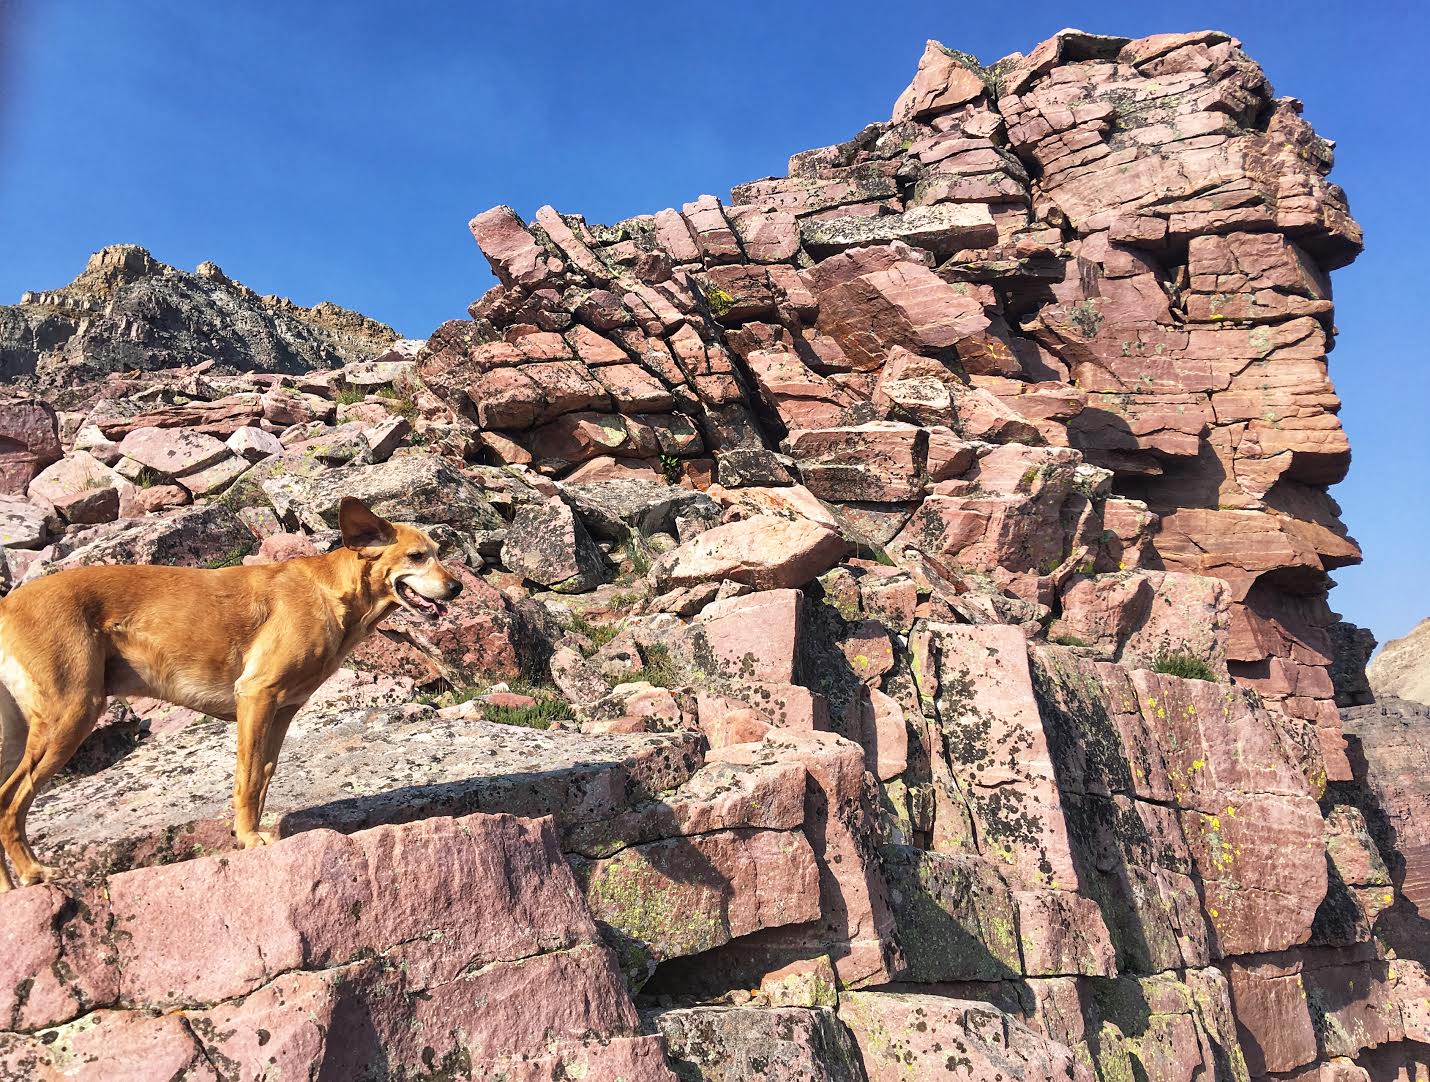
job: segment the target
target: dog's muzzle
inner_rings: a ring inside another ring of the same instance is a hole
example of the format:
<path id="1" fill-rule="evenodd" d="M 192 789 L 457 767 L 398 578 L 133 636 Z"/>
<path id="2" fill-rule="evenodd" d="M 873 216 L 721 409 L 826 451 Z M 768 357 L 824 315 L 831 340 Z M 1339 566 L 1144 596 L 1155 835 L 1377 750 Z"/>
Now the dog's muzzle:
<path id="1" fill-rule="evenodd" d="M 405 579 L 398 579 L 394 585 L 394 590 L 398 601 L 401 606 L 418 618 L 430 623 L 438 621 L 447 614 L 449 601 L 461 592 L 461 584 L 454 581 L 447 589 L 448 595 L 444 601 L 430 598 L 420 592 Z"/>

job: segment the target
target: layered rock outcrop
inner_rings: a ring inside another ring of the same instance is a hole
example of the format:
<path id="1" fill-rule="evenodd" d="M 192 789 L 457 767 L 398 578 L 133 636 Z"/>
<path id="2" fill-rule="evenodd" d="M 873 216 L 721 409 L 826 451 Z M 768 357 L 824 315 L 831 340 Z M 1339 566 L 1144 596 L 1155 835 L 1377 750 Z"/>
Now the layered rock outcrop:
<path id="1" fill-rule="evenodd" d="M 932 42 L 890 117 L 843 144 L 795 154 L 788 173 L 607 227 L 543 207 L 531 223 L 498 206 L 470 226 L 501 283 L 425 342 L 331 371 L 149 376 L 108 380 L 75 410 L 30 400 L 10 408 L 3 529 L 15 582 L 82 562 L 266 562 L 328 547 L 341 494 L 429 524 L 468 588 L 443 627 L 393 620 L 295 722 L 270 801 L 281 842 L 261 853 L 226 853 L 231 732 L 147 703 L 117 705 L 77 771 L 36 806 L 32 833 L 66 879 L 0 898 L 10 1008 L 0 1051 L 18 1077 L 109 1077 L 116 1066 L 168 1076 L 784 1079 L 1419 1079 L 1429 1069 L 1426 816 L 1414 716 L 1365 705 L 1337 715 L 1328 571 L 1360 558 L 1327 491 L 1349 462 L 1325 359 L 1333 337 L 1328 274 L 1359 251 L 1360 234 L 1329 174 L 1332 152 L 1228 35 L 1212 32 L 1128 39 L 1069 32 L 988 67 Z M 166 948 L 163 929 L 192 909 L 193 957 Z"/>

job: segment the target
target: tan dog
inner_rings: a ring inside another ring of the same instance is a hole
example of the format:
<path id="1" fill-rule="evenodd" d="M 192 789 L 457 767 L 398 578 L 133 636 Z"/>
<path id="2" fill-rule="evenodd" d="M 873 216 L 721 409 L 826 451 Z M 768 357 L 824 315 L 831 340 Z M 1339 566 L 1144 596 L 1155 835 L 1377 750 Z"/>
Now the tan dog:
<path id="1" fill-rule="evenodd" d="M 436 546 L 422 530 L 380 519 L 360 499 L 344 498 L 339 513 L 343 547 L 325 555 L 260 566 L 208 570 L 161 566 L 97 566 L 69 570 L 25 584 L 0 602 L 0 842 L 21 884 L 41 882 L 53 873 L 38 862 L 26 838 L 26 818 L 36 793 L 64 766 L 91 731 L 109 696 L 150 696 L 238 723 L 233 830 L 244 849 L 272 841 L 258 828 L 278 754 L 293 715 L 342 660 L 396 605 L 425 621 L 435 621 L 462 586 L 436 559 Z M 13 885 L 0 860 L 0 892 Z"/>

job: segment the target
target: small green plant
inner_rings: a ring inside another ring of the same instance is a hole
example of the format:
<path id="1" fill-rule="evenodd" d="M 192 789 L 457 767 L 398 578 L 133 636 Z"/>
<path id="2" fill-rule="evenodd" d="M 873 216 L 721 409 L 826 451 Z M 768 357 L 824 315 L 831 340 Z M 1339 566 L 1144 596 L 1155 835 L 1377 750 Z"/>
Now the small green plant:
<path id="1" fill-rule="evenodd" d="M 208 569 L 215 569 L 231 567 L 240 565 L 245 557 L 251 553 L 253 547 L 251 542 L 240 541 L 205 563 L 202 566 Z"/>
<path id="2" fill-rule="evenodd" d="M 345 388 L 338 391 L 335 397 L 335 402 L 339 405 L 350 405 L 362 402 L 366 399 L 367 395 L 365 391 L 359 388 Z"/>
<path id="3" fill-rule="evenodd" d="M 142 466 L 135 475 L 132 482 L 138 487 L 147 489 L 167 482 L 165 475 L 149 466 Z"/>
<path id="4" fill-rule="evenodd" d="M 1046 576 L 1053 574 L 1062 564 L 1064 558 L 1057 556 L 1047 556 L 1039 564 L 1038 568 L 1041 575 Z"/>
<path id="5" fill-rule="evenodd" d="M 510 692 L 538 699 L 560 697 L 559 691 L 551 680 L 548 671 L 544 670 L 531 676 L 522 676 L 505 681 Z"/>
<path id="6" fill-rule="evenodd" d="M 443 707 L 461 704 L 472 700 L 485 693 L 485 689 L 477 686 L 455 688 L 444 685 L 437 688 L 421 692 L 414 697 L 414 701 L 420 704 L 435 707 Z"/>
<path id="7" fill-rule="evenodd" d="M 730 293 L 717 286 L 711 286 L 705 294 L 712 314 L 717 318 L 723 317 L 731 311 L 735 304 L 735 299 Z"/>
<path id="8" fill-rule="evenodd" d="M 666 480 L 672 484 L 677 484 L 682 479 L 683 473 L 679 457 L 675 455 L 662 453 L 660 457 L 661 468 Z"/>
<path id="9" fill-rule="evenodd" d="M 1067 320 L 1086 338 L 1095 337 L 1103 322 L 1103 318 L 1097 307 L 1090 299 L 1071 305 L 1067 310 Z"/>
<path id="10" fill-rule="evenodd" d="M 514 694 L 527 696 L 536 700 L 535 704 L 519 706 L 505 706 L 486 703 L 480 703 L 481 716 L 485 720 L 497 723 L 539 729 L 547 729 L 552 721 L 569 719 L 574 716 L 569 704 L 560 697 L 553 685 L 534 683 L 524 679 L 516 679 L 508 682 L 508 688 Z M 489 688 L 479 685 L 458 687 L 443 686 L 416 694 L 414 701 L 423 705 L 438 708 L 460 705 L 477 699 L 489 693 Z"/>
<path id="11" fill-rule="evenodd" d="M 626 550 L 626 555 L 631 565 L 632 572 L 637 579 L 643 577 L 650 572 L 653 562 L 650 550 L 644 536 L 638 533 L 632 533 L 627 541 Z"/>
<path id="12" fill-rule="evenodd" d="M 676 663 L 669 650 L 664 644 L 652 643 L 641 648 L 644 668 L 638 677 L 654 686 L 667 688 L 680 686 L 687 682 L 686 675 L 680 666 Z"/>
<path id="13" fill-rule="evenodd" d="M 1205 661 L 1185 652 L 1174 652 L 1160 655 L 1156 658 L 1152 666 L 1153 671 L 1162 674 L 1181 678 L 1215 682 L 1217 676 Z"/>
<path id="14" fill-rule="evenodd" d="M 883 546 L 855 541 L 855 558 L 871 561 L 884 566 L 897 567 L 896 563 L 889 555 Z"/>
<path id="15" fill-rule="evenodd" d="M 1078 636 L 1067 634 L 1063 634 L 1052 637 L 1049 641 L 1053 644 L 1063 646 L 1084 648 L 1089 646 L 1088 642 Z"/>
<path id="16" fill-rule="evenodd" d="M 623 629 L 623 622 L 604 624 L 594 623 L 582 613 L 577 613 L 573 615 L 571 630 L 587 639 L 592 645 L 587 657 L 613 640 Z"/>
<path id="17" fill-rule="evenodd" d="M 391 387 L 383 387 L 376 392 L 377 396 L 387 400 L 387 408 L 392 412 L 411 422 L 417 418 L 419 411 L 413 398 Z"/>

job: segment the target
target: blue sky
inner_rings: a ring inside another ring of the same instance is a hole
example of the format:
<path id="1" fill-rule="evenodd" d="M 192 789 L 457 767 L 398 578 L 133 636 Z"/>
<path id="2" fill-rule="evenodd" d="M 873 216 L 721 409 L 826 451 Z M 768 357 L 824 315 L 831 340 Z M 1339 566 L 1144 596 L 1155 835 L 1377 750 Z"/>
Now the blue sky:
<path id="1" fill-rule="evenodd" d="M 1412 313 L 1425 308 L 1422 268 L 1430 248 L 1424 216 L 1427 4 L 1322 2 L 1196 3 L 1169 12 L 1149 3 L 879 4 L 833 0 L 697 3 L 287 3 L 202 4 L 148 0 L 0 0 L 0 303 L 71 280 L 92 250 L 119 241 L 142 243 L 162 260 L 188 269 L 209 258 L 252 287 L 310 304 L 325 298 L 362 310 L 417 338 L 463 310 L 492 280 L 464 225 L 475 212 L 505 201 L 529 217 L 543 202 L 607 222 L 783 171 L 789 153 L 849 138 L 867 122 L 886 118 L 929 36 L 987 60 L 1028 48 L 1064 25 L 1127 35 L 1216 27 L 1238 35 L 1281 93 L 1303 98 L 1312 124 L 1339 144 L 1336 174 L 1367 234 L 1368 253 L 1334 278 L 1341 339 L 1331 361 L 1356 459 L 1349 479 L 1334 491 L 1368 562 L 1340 573 L 1332 605 L 1387 640 L 1430 614 L 1430 453 L 1424 433 L 1430 395 L 1425 340 Z"/>

